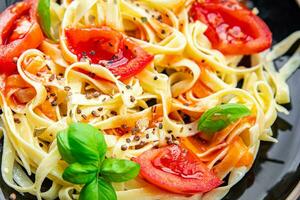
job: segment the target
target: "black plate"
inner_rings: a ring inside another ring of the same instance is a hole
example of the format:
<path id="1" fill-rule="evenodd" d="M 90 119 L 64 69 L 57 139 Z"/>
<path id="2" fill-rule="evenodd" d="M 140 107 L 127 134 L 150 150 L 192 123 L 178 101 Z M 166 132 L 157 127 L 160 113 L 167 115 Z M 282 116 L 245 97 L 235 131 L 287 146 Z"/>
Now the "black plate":
<path id="1" fill-rule="evenodd" d="M 280 114 L 273 126 L 274 135 L 280 140 L 277 144 L 267 143 L 262 143 L 256 160 L 252 168 L 242 180 L 235 186 L 231 190 L 225 198 L 227 200 L 258 200 L 262 199 L 267 200 L 283 200 L 290 194 L 300 179 L 300 94 L 300 90 L 296 84 L 300 84 L 300 69 L 288 80 L 291 90 L 291 104 L 285 105 L 290 111 L 290 115 L 287 116 Z M 256 6 L 260 11 L 259 15 L 266 21 L 273 33 L 274 43 L 279 41 L 295 31 L 300 29 L 300 9 L 294 0 L 254 0 L 247 3 L 251 7 Z M 9 194 L 13 192 L 3 181 L 1 176 L 0 183 L 0 187 L 8 200 Z M 14 0 L 0 0 L 0 10 L 2 10 Z M 285 62 L 289 55 L 287 55 L 275 62 L 278 68 Z M 23 196 L 18 199 L 35 199 L 32 197 L 25 197 Z"/>

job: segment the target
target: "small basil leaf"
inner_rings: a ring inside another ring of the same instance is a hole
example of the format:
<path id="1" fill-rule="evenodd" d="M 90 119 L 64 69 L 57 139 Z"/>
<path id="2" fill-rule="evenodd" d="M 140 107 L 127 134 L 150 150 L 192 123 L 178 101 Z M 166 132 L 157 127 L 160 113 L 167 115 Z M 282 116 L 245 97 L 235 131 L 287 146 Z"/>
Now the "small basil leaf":
<path id="1" fill-rule="evenodd" d="M 50 5 L 50 0 L 39 0 L 38 7 L 37 12 L 38 10 L 39 22 L 44 33 L 48 38 L 53 39 L 51 32 L 51 22 Z"/>
<path id="2" fill-rule="evenodd" d="M 62 130 L 64 131 L 60 131 L 57 135 L 57 141 L 58 149 L 63 160 L 64 160 L 70 164 L 70 163 L 74 163 L 76 161 L 74 157 L 72 156 L 70 148 L 68 139 L 68 135 L 67 130 Z"/>
<path id="3" fill-rule="evenodd" d="M 117 200 L 117 196 L 115 191 L 111 184 L 104 179 L 100 177 L 96 178 L 94 180 L 83 187 L 80 193 L 79 200 Z"/>
<path id="4" fill-rule="evenodd" d="M 140 169 L 140 165 L 132 161 L 127 160 L 115 159 L 105 159 L 103 163 L 102 162 L 101 172 L 101 176 L 108 180 L 112 182 L 124 182 L 132 179 L 136 177 L 139 173 Z"/>
<path id="5" fill-rule="evenodd" d="M 86 165 L 78 163 L 74 163 L 70 165 L 64 170 L 63 176 L 62 174 L 63 179 L 69 182 L 76 184 L 83 184 L 91 182 L 95 177 L 97 177 L 98 170 L 98 166 L 92 165 Z"/>
<path id="6" fill-rule="evenodd" d="M 243 117 L 251 115 L 251 111 L 245 106 L 241 104 L 237 104 L 231 103 L 227 104 L 219 105 L 206 111 L 201 117 L 198 123 L 198 130 L 208 134 L 211 134 L 221 130 L 228 126 L 229 124 L 233 123 L 239 119 Z"/>
<path id="7" fill-rule="evenodd" d="M 77 162 L 84 164 L 92 164 L 102 162 L 105 156 L 107 149 L 106 143 L 103 134 L 99 132 L 99 130 L 88 124 L 80 123 L 74 123 L 69 126 L 68 133 L 68 138 L 71 152 Z"/>

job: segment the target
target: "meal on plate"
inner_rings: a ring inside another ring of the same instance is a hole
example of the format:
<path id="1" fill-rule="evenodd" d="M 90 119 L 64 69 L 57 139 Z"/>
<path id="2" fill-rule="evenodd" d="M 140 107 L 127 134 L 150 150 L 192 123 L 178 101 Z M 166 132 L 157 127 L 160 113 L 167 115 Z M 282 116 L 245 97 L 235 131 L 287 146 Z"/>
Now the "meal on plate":
<path id="1" fill-rule="evenodd" d="M 249 8 L 236 0 L 84 0 L 23 0 L 5 9 L 0 15 L 0 72 L 1 76 L 0 99 L 2 126 L 4 140 L 1 173 L 6 184 L 20 193 L 30 193 L 38 199 L 122 200 L 145 199 L 162 200 L 166 199 L 215 200 L 223 198 L 233 185 L 243 178 L 254 163 L 261 141 L 276 142 L 271 129 L 278 112 L 289 113 L 281 104 L 290 103 L 289 88 L 286 81 L 300 64 L 299 47 L 279 71 L 272 62 L 285 54 L 300 37 L 300 32 L 294 33 L 270 49 L 272 42 L 272 34 L 263 20 L 257 16 L 258 10 Z"/>

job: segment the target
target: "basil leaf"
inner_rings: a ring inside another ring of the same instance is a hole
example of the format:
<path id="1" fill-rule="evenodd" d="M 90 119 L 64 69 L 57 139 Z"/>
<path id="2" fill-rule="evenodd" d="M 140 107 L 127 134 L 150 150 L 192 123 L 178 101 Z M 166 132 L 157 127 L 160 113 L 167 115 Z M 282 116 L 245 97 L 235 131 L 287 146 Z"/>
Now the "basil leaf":
<path id="1" fill-rule="evenodd" d="M 69 163 L 74 163 L 76 161 L 74 157 L 72 156 L 70 148 L 68 139 L 68 135 L 67 130 L 62 130 L 64 131 L 60 131 L 57 135 L 57 141 L 58 149 L 63 160 L 64 160 Z"/>
<path id="2" fill-rule="evenodd" d="M 230 124 L 234 122 L 243 117 L 247 116 L 251 114 L 251 111 L 245 106 L 241 104 L 237 104 L 231 103 L 230 104 L 226 104 L 220 105 L 210 109 L 203 114 L 200 119 L 198 123 L 198 130 L 208 134 L 211 134 L 221 130 L 226 127 Z"/>
<path id="3" fill-rule="evenodd" d="M 97 177 L 98 170 L 98 166 L 92 165 L 86 165 L 78 163 L 73 163 L 66 168 L 62 176 L 64 180 L 76 184 L 83 184 L 91 182 L 95 177 Z"/>
<path id="4" fill-rule="evenodd" d="M 140 165 L 132 161 L 127 160 L 115 159 L 105 159 L 103 163 L 102 164 L 101 172 L 101 176 L 108 180 L 112 182 L 122 182 L 130 180 L 136 177 L 139 173 L 140 169 Z"/>
<path id="5" fill-rule="evenodd" d="M 39 0 L 38 7 L 37 9 L 39 18 L 39 22 L 44 33 L 48 38 L 53 39 L 51 32 L 51 22 L 50 5 L 50 0 Z"/>
<path id="6" fill-rule="evenodd" d="M 99 132 L 99 130 L 88 124 L 80 123 L 74 123 L 69 126 L 68 133 L 68 138 L 71 152 L 77 162 L 84 164 L 95 164 L 93 163 L 97 162 L 98 166 L 103 160 L 105 156 L 107 149 L 106 143 L 103 134 Z"/>
<path id="7" fill-rule="evenodd" d="M 117 196 L 115 191 L 111 184 L 104 179 L 100 177 L 96 178 L 94 180 L 83 187 L 80 193 L 79 200 L 117 200 Z"/>

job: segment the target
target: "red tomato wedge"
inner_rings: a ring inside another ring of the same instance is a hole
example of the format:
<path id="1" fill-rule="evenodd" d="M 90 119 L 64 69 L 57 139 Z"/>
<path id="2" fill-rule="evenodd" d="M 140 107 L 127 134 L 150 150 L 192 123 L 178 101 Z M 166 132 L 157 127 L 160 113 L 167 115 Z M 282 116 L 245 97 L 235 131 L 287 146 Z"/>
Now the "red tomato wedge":
<path id="1" fill-rule="evenodd" d="M 119 76 L 121 80 L 129 78 L 139 73 L 152 61 L 154 57 L 149 54 L 135 43 L 129 39 L 124 37 L 121 33 L 115 31 L 108 27 L 103 26 L 98 28 L 69 28 L 65 30 L 65 32 L 67 39 L 68 47 L 72 53 L 76 54 L 79 60 L 84 59 L 89 59 L 93 63 L 102 65 L 109 69 L 114 75 Z"/>
<path id="2" fill-rule="evenodd" d="M 16 56 L 17 57 L 21 55 L 21 53 L 28 49 L 38 47 L 43 40 L 43 34 L 41 28 L 37 22 L 36 15 L 36 7 L 37 1 L 31 0 L 26 0 L 15 4 L 9 7 L 0 14 L 0 73 L 11 74 L 16 71 L 16 64 L 14 60 Z"/>
<path id="3" fill-rule="evenodd" d="M 185 194 L 189 194 L 202 193 L 207 192 L 219 186 L 223 182 L 211 172 L 209 170 L 196 156 L 187 150 L 183 148 L 176 145 L 172 145 L 163 148 L 157 149 L 149 150 L 145 152 L 135 159 L 136 162 L 140 164 L 141 168 L 140 173 L 141 176 L 151 183 L 161 188 L 169 191 L 174 193 Z"/>
<path id="4" fill-rule="evenodd" d="M 199 20 L 209 26 L 208 27 L 205 34 L 212 43 L 212 47 L 220 51 L 225 54 L 251 54 L 260 52 L 270 47 L 272 43 L 272 34 L 267 26 L 262 19 L 261 19 L 244 6 L 239 3 L 235 0 L 208 0 L 202 3 L 196 2 L 192 5 L 189 14 L 194 21 Z"/>

